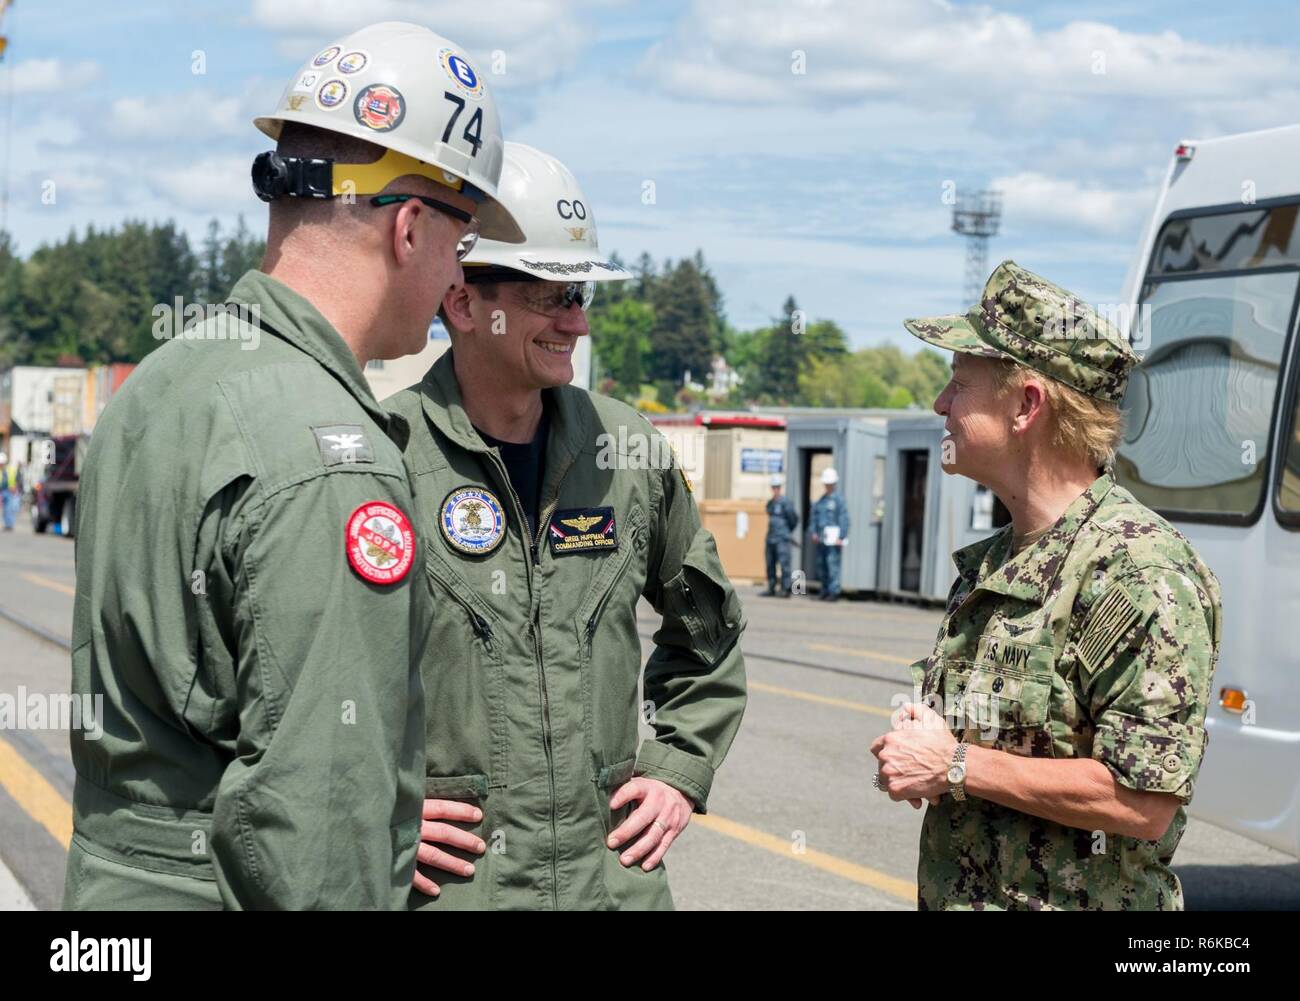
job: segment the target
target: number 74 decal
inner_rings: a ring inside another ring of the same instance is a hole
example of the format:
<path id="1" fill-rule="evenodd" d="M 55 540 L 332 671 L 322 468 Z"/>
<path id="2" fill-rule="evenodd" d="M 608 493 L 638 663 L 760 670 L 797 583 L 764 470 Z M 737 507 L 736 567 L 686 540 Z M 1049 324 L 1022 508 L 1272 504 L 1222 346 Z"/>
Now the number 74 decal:
<path id="1" fill-rule="evenodd" d="M 472 147 L 471 157 L 476 156 L 482 144 L 481 138 L 483 113 L 481 107 L 476 109 L 466 125 L 462 136 Z M 465 100 L 451 92 L 445 92 L 445 98 L 455 104 L 456 108 L 447 123 L 441 138 L 444 143 L 449 141 L 454 127 L 461 113 L 465 107 Z"/>

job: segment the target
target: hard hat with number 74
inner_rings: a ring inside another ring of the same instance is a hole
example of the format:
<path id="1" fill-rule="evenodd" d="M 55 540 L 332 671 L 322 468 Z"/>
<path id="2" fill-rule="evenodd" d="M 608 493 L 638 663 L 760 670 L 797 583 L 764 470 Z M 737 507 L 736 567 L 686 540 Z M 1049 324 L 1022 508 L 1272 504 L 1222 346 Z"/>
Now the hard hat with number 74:
<path id="1" fill-rule="evenodd" d="M 458 45 L 422 26 L 401 22 L 384 22 L 368 26 L 324 47 L 295 73 L 273 113 L 253 121 L 261 132 L 278 141 L 284 123 L 295 122 L 363 139 L 388 150 L 382 158 L 371 164 L 341 164 L 326 160 L 262 154 L 254 164 L 254 185 L 264 201 L 284 195 L 321 198 L 379 193 L 392 179 L 409 174 L 419 174 L 475 200 L 482 238 L 517 243 L 524 235 L 497 196 L 505 149 L 496 104 L 484 80 Z"/>
<path id="2" fill-rule="evenodd" d="M 498 197 L 524 231 L 523 243 L 504 243 L 491 238 L 480 239 L 463 263 L 465 270 L 488 266 L 505 268 L 546 280 L 559 282 L 618 280 L 632 277 L 630 272 L 600 253 L 593 212 L 572 172 L 556 158 L 524 144 L 507 141 Z"/>

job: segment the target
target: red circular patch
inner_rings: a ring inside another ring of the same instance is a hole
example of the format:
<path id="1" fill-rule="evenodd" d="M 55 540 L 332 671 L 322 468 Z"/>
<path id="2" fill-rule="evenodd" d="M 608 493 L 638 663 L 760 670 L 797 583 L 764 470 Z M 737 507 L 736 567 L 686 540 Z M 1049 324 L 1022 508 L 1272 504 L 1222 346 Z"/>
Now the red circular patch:
<path id="1" fill-rule="evenodd" d="M 414 533 L 409 519 L 397 508 L 384 502 L 375 501 L 364 504 L 355 510 L 348 519 L 345 543 L 348 559 L 353 569 L 363 578 L 375 584 L 390 585 L 399 582 L 407 575 L 414 561 L 415 551 Z"/>

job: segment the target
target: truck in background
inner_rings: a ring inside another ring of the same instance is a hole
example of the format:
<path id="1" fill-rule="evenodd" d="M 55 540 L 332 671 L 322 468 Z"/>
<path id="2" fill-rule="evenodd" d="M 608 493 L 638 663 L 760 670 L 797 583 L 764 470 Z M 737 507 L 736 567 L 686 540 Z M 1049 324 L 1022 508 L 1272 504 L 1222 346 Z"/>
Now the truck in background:
<path id="1" fill-rule="evenodd" d="M 37 533 L 44 533 L 52 527 L 57 534 L 69 537 L 75 536 L 76 496 L 81 468 L 89 440 L 86 435 L 70 435 L 51 438 L 44 449 L 49 458 L 40 471 L 40 476 L 33 485 L 31 511 L 33 527 Z"/>

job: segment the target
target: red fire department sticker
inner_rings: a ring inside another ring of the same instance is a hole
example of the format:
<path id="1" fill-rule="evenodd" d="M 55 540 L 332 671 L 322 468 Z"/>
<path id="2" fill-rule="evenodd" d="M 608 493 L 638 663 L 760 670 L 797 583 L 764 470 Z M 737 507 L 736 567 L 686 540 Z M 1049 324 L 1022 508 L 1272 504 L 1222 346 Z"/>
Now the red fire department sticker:
<path id="1" fill-rule="evenodd" d="M 386 503 L 375 501 L 363 505 L 355 510 L 348 520 L 346 535 L 346 552 L 351 566 L 361 577 L 376 584 L 389 585 L 401 581 L 409 571 L 415 557 L 415 539 L 410 521 L 400 510 Z"/>

